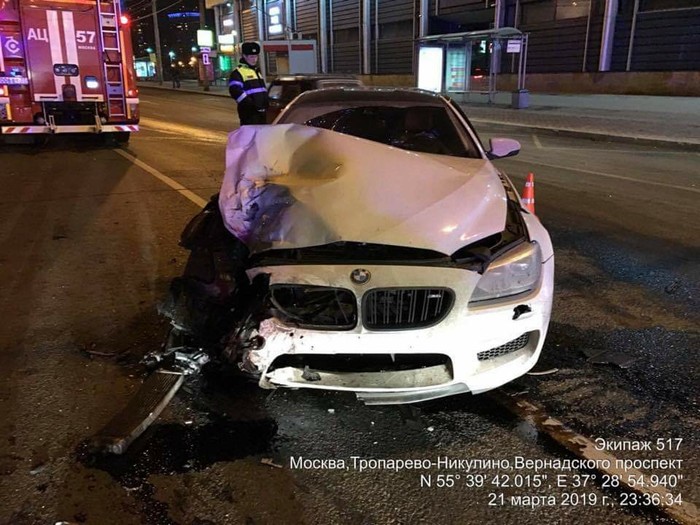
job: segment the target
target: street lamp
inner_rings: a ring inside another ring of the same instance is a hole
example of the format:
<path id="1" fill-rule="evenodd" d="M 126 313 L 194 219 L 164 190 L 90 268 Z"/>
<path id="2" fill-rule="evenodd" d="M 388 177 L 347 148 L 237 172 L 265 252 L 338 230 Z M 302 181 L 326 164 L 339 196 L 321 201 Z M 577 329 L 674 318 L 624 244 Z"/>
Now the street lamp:
<path id="1" fill-rule="evenodd" d="M 196 52 L 198 51 L 198 47 L 194 46 L 192 46 L 191 49 L 192 52 Z"/>
<path id="2" fill-rule="evenodd" d="M 169 55 L 170 59 L 174 59 L 176 55 L 175 56 L 175 52 L 171 50 L 171 51 L 168 52 L 168 57 Z"/>

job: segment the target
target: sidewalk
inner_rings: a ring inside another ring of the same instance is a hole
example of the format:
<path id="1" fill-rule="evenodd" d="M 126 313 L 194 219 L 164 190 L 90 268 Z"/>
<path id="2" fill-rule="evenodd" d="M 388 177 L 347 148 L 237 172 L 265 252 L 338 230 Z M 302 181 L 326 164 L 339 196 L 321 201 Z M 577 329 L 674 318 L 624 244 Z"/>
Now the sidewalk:
<path id="1" fill-rule="evenodd" d="M 604 140 L 633 141 L 661 145 L 679 145 L 700 150 L 700 98 L 609 95 L 562 95 L 530 94 L 530 108 L 517 110 L 510 107 L 510 93 L 498 93 L 493 104 L 489 105 L 485 95 L 471 94 L 462 101 L 457 98 L 468 117 L 475 123 L 495 124 L 564 133 Z M 229 96 L 225 85 L 211 86 L 209 92 L 205 92 L 194 80 L 184 80 L 177 91 L 216 96 Z M 173 90 L 169 81 L 160 86 L 154 83 L 139 83 L 139 88 Z"/>

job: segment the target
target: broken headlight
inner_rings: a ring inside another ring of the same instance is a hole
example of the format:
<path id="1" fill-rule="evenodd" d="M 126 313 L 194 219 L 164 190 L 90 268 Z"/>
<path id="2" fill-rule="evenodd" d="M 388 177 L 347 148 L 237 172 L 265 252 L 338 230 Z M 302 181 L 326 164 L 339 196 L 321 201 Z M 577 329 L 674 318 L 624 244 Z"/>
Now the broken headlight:
<path id="1" fill-rule="evenodd" d="M 542 257 L 539 245 L 535 242 L 523 243 L 505 253 L 490 263 L 478 283 L 470 299 L 470 304 L 513 296 L 529 292 L 535 289 L 540 279 L 542 264 Z"/>
<path id="2" fill-rule="evenodd" d="M 303 328 L 346 330 L 354 328 L 357 323 L 357 305 L 355 296 L 351 291 L 344 289 L 319 286 L 297 285 L 272 285 L 270 292 L 270 299 L 275 311 L 275 316 L 283 322 Z"/>

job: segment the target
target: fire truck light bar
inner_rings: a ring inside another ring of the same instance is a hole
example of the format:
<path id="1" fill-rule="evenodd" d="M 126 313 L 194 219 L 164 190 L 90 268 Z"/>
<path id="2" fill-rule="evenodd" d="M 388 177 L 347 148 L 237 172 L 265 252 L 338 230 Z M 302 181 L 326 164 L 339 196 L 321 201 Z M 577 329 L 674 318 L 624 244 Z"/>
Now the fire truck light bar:
<path id="1" fill-rule="evenodd" d="M 0 77 L 0 85 L 26 85 L 30 82 L 27 77 Z"/>

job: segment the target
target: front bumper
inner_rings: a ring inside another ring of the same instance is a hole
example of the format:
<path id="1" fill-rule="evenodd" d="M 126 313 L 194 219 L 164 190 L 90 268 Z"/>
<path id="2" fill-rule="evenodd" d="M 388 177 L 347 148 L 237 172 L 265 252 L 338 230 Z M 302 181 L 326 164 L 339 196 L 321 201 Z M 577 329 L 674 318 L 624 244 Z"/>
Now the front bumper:
<path id="1" fill-rule="evenodd" d="M 244 356 L 243 368 L 260 373 L 260 386 L 264 388 L 283 387 L 351 391 L 368 404 L 392 404 L 422 401 L 464 392 L 480 393 L 500 386 L 524 374 L 534 366 L 540 355 L 551 315 L 554 261 L 552 256 L 543 263 L 540 286 L 529 295 L 493 304 L 476 307 L 468 304 L 469 298 L 480 277 L 476 272 L 452 268 L 376 266 L 365 266 L 372 275 L 372 286 L 352 284 L 349 277 L 355 266 L 285 266 L 258 268 L 249 272 L 251 277 L 261 273 L 270 275 L 270 284 L 289 283 L 351 288 L 357 298 L 360 313 L 363 294 L 373 287 L 446 287 L 455 291 L 455 302 L 449 314 L 438 324 L 422 329 L 379 331 L 366 330 L 361 323 L 351 331 L 320 331 L 287 326 L 273 318 L 262 321 L 257 333 L 266 342 L 262 348 L 248 351 Z M 415 360 L 415 367 L 389 367 L 384 370 L 322 369 L 313 366 L 321 358 L 342 360 L 346 357 L 360 356 Z M 506 352 L 496 350 L 524 336 L 528 334 L 525 345 Z M 515 317 L 515 308 L 525 306 L 530 310 L 526 313 Z M 433 361 L 437 355 L 445 361 L 437 364 Z M 295 356 L 293 364 L 282 356 Z"/>

